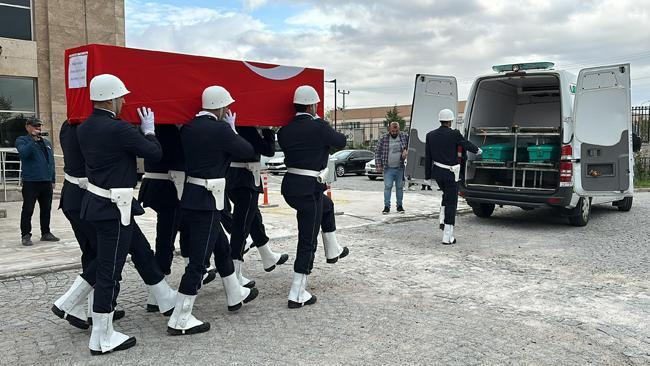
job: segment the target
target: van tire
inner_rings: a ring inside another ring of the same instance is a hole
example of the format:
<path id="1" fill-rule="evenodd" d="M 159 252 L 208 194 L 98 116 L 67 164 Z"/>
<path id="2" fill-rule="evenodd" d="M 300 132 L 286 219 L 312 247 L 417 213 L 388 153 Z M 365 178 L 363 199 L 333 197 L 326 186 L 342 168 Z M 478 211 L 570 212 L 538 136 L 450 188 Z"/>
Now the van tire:
<path id="1" fill-rule="evenodd" d="M 577 206 L 572 210 L 571 214 L 568 218 L 571 225 L 578 227 L 582 227 L 586 226 L 589 221 L 589 219 L 591 208 L 591 199 L 586 197 L 581 197 L 578 202 Z"/>
<path id="2" fill-rule="evenodd" d="M 377 179 L 377 177 L 375 176 L 368 176 L 369 180 L 372 180 L 373 181 Z"/>
<path id="3" fill-rule="evenodd" d="M 478 217 L 485 218 L 489 218 L 493 213 L 495 209 L 495 204 L 481 203 L 474 203 L 470 205 L 472 209 L 474 214 Z"/>
<path id="4" fill-rule="evenodd" d="M 626 197 L 622 200 L 618 201 L 615 202 L 615 206 L 617 206 L 618 210 L 622 212 L 627 212 L 631 210 L 633 202 L 633 197 Z"/>

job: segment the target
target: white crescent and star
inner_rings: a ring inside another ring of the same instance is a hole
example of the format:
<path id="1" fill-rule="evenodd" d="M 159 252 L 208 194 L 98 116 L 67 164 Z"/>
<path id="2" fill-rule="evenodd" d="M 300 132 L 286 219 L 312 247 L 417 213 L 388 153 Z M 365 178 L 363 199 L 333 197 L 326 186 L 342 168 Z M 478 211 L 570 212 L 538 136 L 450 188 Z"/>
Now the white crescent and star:
<path id="1" fill-rule="evenodd" d="M 250 70 L 263 77 L 272 80 L 285 80 L 290 79 L 300 74 L 305 68 L 298 67 L 284 66 L 278 66 L 270 68 L 263 68 L 255 66 L 245 61 L 243 62 Z"/>

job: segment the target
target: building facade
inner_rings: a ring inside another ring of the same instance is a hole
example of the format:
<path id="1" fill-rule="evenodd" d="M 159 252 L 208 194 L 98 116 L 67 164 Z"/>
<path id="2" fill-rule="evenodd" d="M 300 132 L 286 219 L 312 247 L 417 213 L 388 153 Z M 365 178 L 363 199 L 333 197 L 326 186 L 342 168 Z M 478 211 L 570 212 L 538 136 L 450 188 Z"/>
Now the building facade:
<path id="1" fill-rule="evenodd" d="M 64 55 L 66 49 L 90 43 L 97 43 L 113 45 L 125 45 L 124 0 L 0 0 L 0 147 L 14 147 L 15 137 L 25 134 L 23 117 L 37 116 L 44 121 L 44 130 L 49 131 L 57 154 L 61 153 L 58 138 L 58 132 L 62 123 L 66 118 L 66 109 Z"/>

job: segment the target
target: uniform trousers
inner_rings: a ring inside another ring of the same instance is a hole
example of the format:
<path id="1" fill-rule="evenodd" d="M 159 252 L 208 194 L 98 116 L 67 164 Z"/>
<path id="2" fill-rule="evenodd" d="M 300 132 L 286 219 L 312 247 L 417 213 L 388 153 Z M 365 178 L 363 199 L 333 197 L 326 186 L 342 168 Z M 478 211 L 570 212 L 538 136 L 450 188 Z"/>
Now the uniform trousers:
<path id="1" fill-rule="evenodd" d="M 146 238 L 132 216 L 130 224 L 126 226 L 122 225 L 119 219 L 96 221 L 90 221 L 97 233 L 97 239 L 96 276 L 93 311 L 97 313 L 108 313 L 114 311 L 120 288 L 121 275 L 126 259 L 127 254 L 131 254 L 131 258 L 136 269 L 146 285 L 155 285 L 164 279 L 164 275 L 156 263 L 154 254 Z"/>

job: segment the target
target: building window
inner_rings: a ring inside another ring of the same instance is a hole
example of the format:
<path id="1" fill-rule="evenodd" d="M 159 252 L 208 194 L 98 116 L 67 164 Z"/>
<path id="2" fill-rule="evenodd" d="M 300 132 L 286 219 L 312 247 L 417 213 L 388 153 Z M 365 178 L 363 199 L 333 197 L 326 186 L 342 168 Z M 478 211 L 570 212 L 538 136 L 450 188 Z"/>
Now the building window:
<path id="1" fill-rule="evenodd" d="M 32 23 L 31 0 L 0 0 L 0 37 L 25 40 L 32 40 Z"/>
<path id="2" fill-rule="evenodd" d="M 36 89 L 35 80 L 30 78 L 0 77 L 0 147 L 13 147 L 17 137 L 26 134 L 25 127 L 25 118 L 35 116 L 36 114 Z"/>

